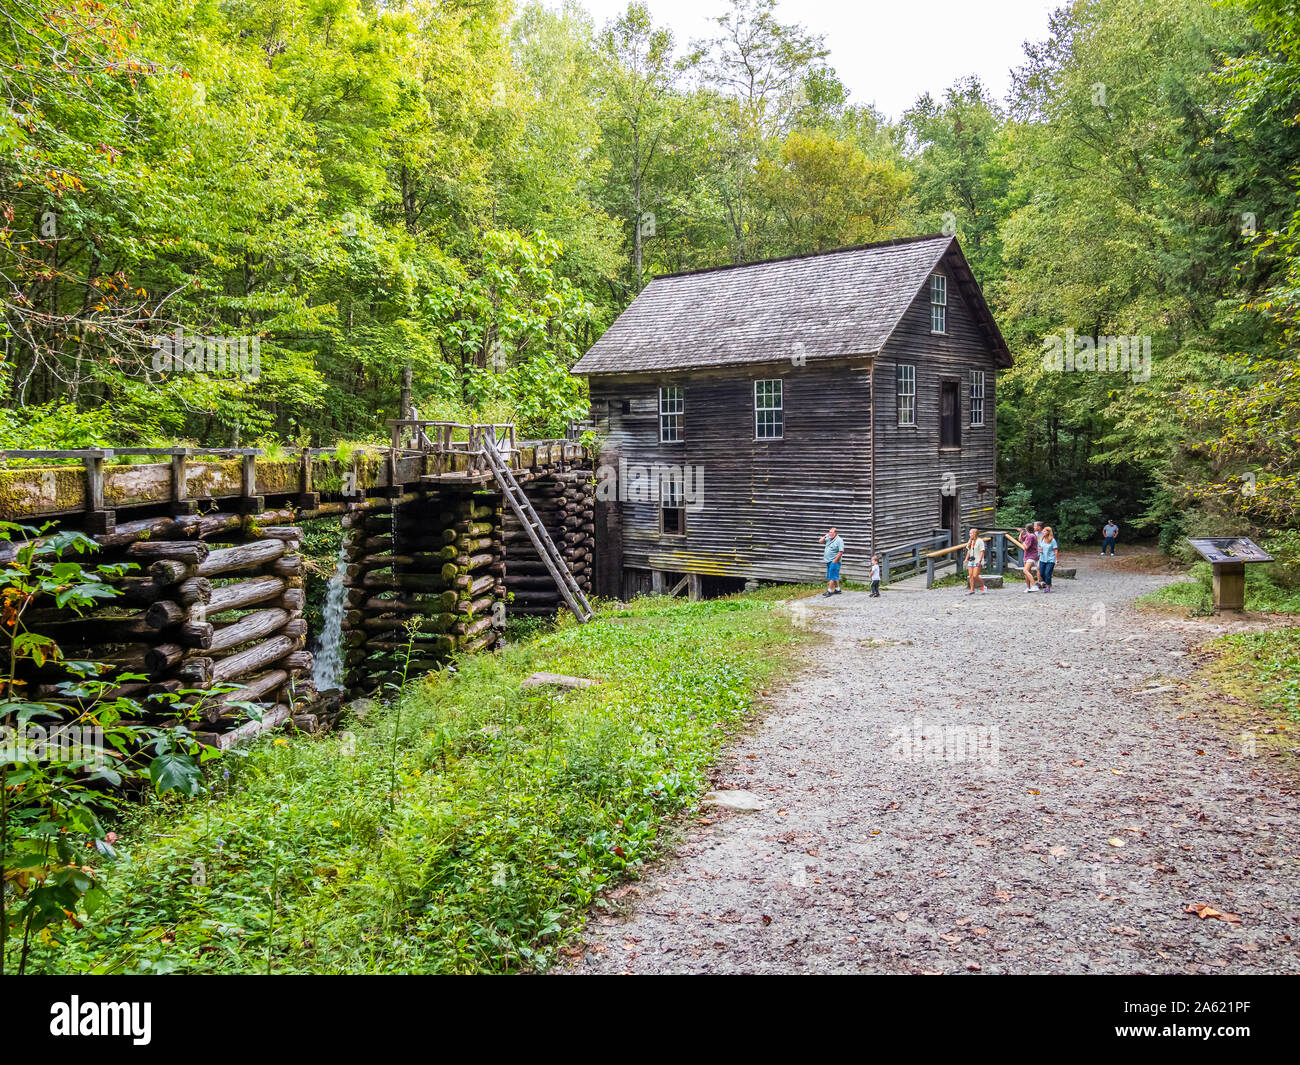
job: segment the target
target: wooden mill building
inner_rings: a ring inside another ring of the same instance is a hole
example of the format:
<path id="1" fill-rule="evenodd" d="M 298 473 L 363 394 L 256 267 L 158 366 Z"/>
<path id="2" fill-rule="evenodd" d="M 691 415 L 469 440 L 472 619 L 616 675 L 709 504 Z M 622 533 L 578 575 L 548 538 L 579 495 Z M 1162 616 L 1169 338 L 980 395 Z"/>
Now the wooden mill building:
<path id="1" fill-rule="evenodd" d="M 956 541 L 970 525 L 992 524 L 995 499 L 996 370 L 1012 365 L 1009 351 L 955 237 L 925 236 L 824 253 L 665 276 L 651 282 L 574 368 L 589 378 L 592 416 L 599 435 L 596 592 L 623 596 L 690 583 L 691 591 L 730 591 L 743 578 L 801 582 L 825 576 L 818 538 L 833 523 L 845 540 L 844 577 L 868 579 L 871 553 L 948 530 Z"/>

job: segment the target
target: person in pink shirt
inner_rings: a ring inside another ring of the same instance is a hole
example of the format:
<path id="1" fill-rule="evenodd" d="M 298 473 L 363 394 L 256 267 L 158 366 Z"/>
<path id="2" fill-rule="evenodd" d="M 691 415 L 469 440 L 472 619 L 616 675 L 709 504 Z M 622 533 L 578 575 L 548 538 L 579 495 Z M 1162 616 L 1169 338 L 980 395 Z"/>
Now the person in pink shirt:
<path id="1" fill-rule="evenodd" d="M 1027 587 L 1025 592 L 1030 593 L 1036 590 L 1038 579 L 1037 569 L 1039 556 L 1037 533 L 1034 527 L 1026 525 L 1022 532 L 1022 541 L 1024 548 L 1024 558 L 1023 571 Z"/>

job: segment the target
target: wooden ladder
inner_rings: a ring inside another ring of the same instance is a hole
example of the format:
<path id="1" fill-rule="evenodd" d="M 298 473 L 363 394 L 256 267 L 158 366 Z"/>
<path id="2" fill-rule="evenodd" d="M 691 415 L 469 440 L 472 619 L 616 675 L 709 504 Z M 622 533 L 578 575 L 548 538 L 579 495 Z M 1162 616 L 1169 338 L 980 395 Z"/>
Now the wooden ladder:
<path id="1" fill-rule="evenodd" d="M 519 483 L 498 449 L 493 434 L 485 433 L 482 438 L 483 454 L 505 498 L 526 532 L 538 556 L 542 560 L 569 608 L 580 624 L 589 621 L 594 617 L 594 611 Z"/>

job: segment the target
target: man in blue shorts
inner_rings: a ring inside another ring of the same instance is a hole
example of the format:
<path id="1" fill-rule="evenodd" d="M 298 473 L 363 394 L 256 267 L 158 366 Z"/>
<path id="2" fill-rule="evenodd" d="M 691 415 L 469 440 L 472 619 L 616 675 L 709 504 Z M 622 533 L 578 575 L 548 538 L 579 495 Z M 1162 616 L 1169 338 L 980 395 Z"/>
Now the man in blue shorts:
<path id="1" fill-rule="evenodd" d="M 840 594 L 839 582 L 841 561 L 845 547 L 843 539 L 839 536 L 835 527 L 830 527 L 829 531 L 817 541 L 825 546 L 823 555 L 826 568 L 828 586 L 827 591 L 823 593 L 823 597 Z"/>

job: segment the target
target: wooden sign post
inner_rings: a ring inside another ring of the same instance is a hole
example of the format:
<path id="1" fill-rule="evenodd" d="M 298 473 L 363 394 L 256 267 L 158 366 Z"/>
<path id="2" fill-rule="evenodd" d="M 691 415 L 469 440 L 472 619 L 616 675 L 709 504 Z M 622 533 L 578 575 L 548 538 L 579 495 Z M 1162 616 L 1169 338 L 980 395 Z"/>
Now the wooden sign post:
<path id="1" fill-rule="evenodd" d="M 1189 538 L 1189 542 L 1213 566 L 1213 602 L 1215 611 L 1244 611 L 1245 563 L 1270 562 L 1274 559 L 1250 539 L 1239 537 L 1235 538 Z"/>

